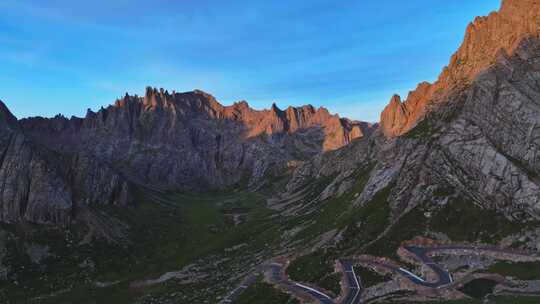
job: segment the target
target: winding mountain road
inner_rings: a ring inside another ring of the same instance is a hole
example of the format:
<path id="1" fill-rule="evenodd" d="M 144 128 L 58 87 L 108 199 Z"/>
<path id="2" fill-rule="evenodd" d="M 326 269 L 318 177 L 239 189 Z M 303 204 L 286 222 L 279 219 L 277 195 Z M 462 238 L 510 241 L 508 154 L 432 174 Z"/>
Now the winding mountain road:
<path id="1" fill-rule="evenodd" d="M 433 261 L 428 255 L 432 248 L 425 248 L 414 246 L 406 246 L 404 248 L 415 255 L 421 262 L 427 266 L 433 271 L 434 271 L 439 279 L 435 282 L 427 282 L 413 274 L 407 274 L 406 270 L 400 268 L 400 274 L 406 273 L 406 276 L 412 281 L 419 285 L 432 288 L 436 288 L 453 283 L 453 280 L 451 274 Z"/>
<path id="2" fill-rule="evenodd" d="M 355 261 L 347 260 L 339 260 L 345 275 L 346 288 L 344 289 L 347 291 L 345 296 L 341 303 L 352 304 L 356 304 L 360 303 L 360 299 L 362 288 L 360 281 L 354 270 Z"/>
<path id="3" fill-rule="evenodd" d="M 358 264 L 366 264 L 387 269 L 407 279 L 417 285 L 429 288 L 440 288 L 449 285 L 453 283 L 453 279 L 450 273 L 443 267 L 434 262 L 430 255 L 431 253 L 449 251 L 461 251 L 465 252 L 470 251 L 476 254 L 486 254 L 490 253 L 503 254 L 533 258 L 540 260 L 540 258 L 526 253 L 492 247 L 481 247 L 442 245 L 440 246 L 427 247 L 417 246 L 404 246 L 403 248 L 413 255 L 417 260 L 428 267 L 436 274 L 437 278 L 435 281 L 427 281 L 423 278 L 406 269 L 391 263 L 369 259 L 355 258 L 339 260 L 344 276 L 345 287 L 344 285 L 345 294 L 343 298 L 337 302 L 322 291 L 314 287 L 291 281 L 284 275 L 285 264 L 279 263 L 271 263 L 260 267 L 243 281 L 241 285 L 237 288 L 224 300 L 220 303 L 233 303 L 233 300 L 238 297 L 243 290 L 256 281 L 257 276 L 263 273 L 268 273 L 269 282 L 296 296 L 304 299 L 306 295 L 322 304 L 360 304 L 362 292 L 361 278 L 358 278 L 354 270 L 354 266 Z"/>
<path id="4" fill-rule="evenodd" d="M 362 260 L 360 259 L 357 261 L 379 267 L 385 268 L 406 278 L 415 284 L 430 288 L 438 288 L 452 283 L 453 281 L 450 273 L 445 269 L 433 261 L 428 255 L 435 248 L 426 248 L 414 246 L 406 246 L 404 248 L 415 256 L 417 260 L 431 269 L 437 276 L 437 281 L 429 282 L 410 271 L 404 268 L 393 265 L 388 263 L 378 262 L 371 260 Z"/>
<path id="5" fill-rule="evenodd" d="M 273 263 L 268 266 L 269 279 L 271 283 L 279 286 L 285 290 L 300 297 L 302 297 L 307 294 L 312 298 L 323 304 L 335 304 L 331 297 L 325 294 L 325 293 L 314 288 L 300 283 L 290 281 L 284 274 L 284 269 L 285 265 L 278 263 Z"/>

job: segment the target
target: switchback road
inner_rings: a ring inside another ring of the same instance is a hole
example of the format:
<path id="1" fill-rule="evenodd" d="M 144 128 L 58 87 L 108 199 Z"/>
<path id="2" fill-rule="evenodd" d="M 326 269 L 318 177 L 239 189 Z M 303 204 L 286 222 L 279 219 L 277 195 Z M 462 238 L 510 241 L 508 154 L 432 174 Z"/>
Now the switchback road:
<path id="1" fill-rule="evenodd" d="M 361 278 L 358 278 L 354 270 L 354 265 L 361 264 L 384 268 L 393 272 L 407 279 L 417 285 L 429 288 L 440 288 L 449 285 L 453 283 L 453 279 L 450 273 L 442 266 L 434 262 L 430 256 L 432 253 L 441 252 L 450 252 L 454 251 L 471 252 L 477 254 L 502 254 L 526 257 L 532 259 L 540 260 L 540 258 L 526 253 L 492 247 L 482 247 L 450 245 L 444 245 L 428 247 L 416 246 L 409 245 L 402 247 L 412 254 L 417 261 L 429 267 L 436 275 L 437 279 L 433 281 L 428 281 L 414 273 L 393 263 L 386 262 L 370 258 L 361 258 L 341 259 L 339 262 L 343 272 L 345 285 L 344 287 L 345 293 L 343 298 L 338 303 L 333 299 L 322 291 L 313 286 L 308 286 L 304 284 L 290 281 L 284 273 L 285 265 L 280 263 L 271 263 L 261 266 L 249 276 L 225 299 L 221 303 L 232 303 L 241 293 L 245 288 L 254 283 L 259 275 L 263 273 L 267 273 L 271 283 L 277 286 L 299 298 L 305 298 L 306 295 L 322 304 L 360 304 L 362 292 Z"/>

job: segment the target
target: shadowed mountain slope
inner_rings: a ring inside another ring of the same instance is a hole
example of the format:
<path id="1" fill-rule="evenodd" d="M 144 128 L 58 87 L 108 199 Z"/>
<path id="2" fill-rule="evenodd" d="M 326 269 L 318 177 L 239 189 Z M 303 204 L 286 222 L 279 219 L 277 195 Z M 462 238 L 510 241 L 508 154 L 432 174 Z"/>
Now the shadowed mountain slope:
<path id="1" fill-rule="evenodd" d="M 367 123 L 350 121 L 331 114 L 324 108 L 315 109 L 311 106 L 296 108 L 290 107 L 283 111 L 274 104 L 271 109 L 259 111 L 251 109 L 245 101 L 229 106 L 223 106 L 210 95 L 201 91 L 171 94 L 166 91 L 147 88 L 145 96 L 141 97 L 127 95 L 113 105 L 95 112 L 89 111 L 85 118 L 66 118 L 59 116 L 51 119 L 37 118 L 23 119 L 21 124 L 25 132 L 35 140 L 55 151 L 71 153 L 87 153 L 107 163 L 133 181 L 154 188 L 172 190 L 223 188 L 247 179 L 252 187 L 256 187 L 266 175 L 276 173 L 287 166 L 287 162 L 293 160 L 305 160 L 319 153 L 340 148 L 355 139 L 371 133 L 374 127 Z"/>

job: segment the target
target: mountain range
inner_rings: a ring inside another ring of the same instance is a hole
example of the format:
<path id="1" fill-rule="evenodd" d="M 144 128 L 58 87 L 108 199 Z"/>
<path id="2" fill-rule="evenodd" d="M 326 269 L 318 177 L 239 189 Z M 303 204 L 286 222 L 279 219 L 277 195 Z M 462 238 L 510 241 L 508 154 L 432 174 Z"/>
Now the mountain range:
<path id="1" fill-rule="evenodd" d="M 253 187 L 257 187 L 265 176 L 276 172 L 293 160 L 306 160 L 322 152 L 338 149 L 355 139 L 370 135 L 377 125 L 353 121 L 331 114 L 324 108 L 316 109 L 310 105 L 297 108 L 290 107 L 283 111 L 274 104 L 270 110 L 256 111 L 243 101 L 230 106 L 223 106 L 210 95 L 201 91 L 183 93 L 169 92 L 148 87 L 144 97 L 127 95 L 110 106 L 97 112 L 88 111 L 85 118 L 66 118 L 60 115 L 50 119 L 38 117 L 18 121 L 2 103 L 4 154 L 2 165 L 3 183 L 0 220 L 14 222 L 21 219 L 38 223 L 67 223 L 78 205 L 99 204 L 130 205 L 130 184 L 163 190 L 177 191 L 222 188 L 245 180 Z M 29 167 L 18 167 L 26 163 Z"/>
<path id="2" fill-rule="evenodd" d="M 23 278 L 7 257 L 27 253 L 37 240 L 20 236 L 41 227 L 74 235 L 79 245 L 50 254 L 65 263 L 68 255 L 98 264 L 82 286 L 122 286 L 153 294 L 140 286 L 155 285 L 143 280 L 164 270 L 157 266 L 151 274 L 137 269 L 103 284 L 102 270 L 151 263 L 183 268 L 161 282 L 174 278 L 189 289 L 183 296 L 169 290 L 152 298 L 136 296 L 138 303 L 198 303 L 221 300 L 248 273 L 266 260 L 285 255 L 293 265 L 315 268 L 326 265 L 320 273 L 286 271 L 291 278 L 320 287 L 332 279 L 332 263 L 345 256 L 371 255 L 397 259 L 394 252 L 403 251 L 403 243 L 422 236 L 440 242 L 464 242 L 530 251 L 537 255 L 540 250 L 540 32 L 540 0 L 503 0 L 500 11 L 475 19 L 467 28 L 463 42 L 434 83 L 421 82 L 405 99 L 395 94 L 381 114 L 380 122 L 375 124 L 347 119 L 309 105 L 281 110 L 274 104 L 268 110 L 254 110 L 244 100 L 225 107 L 209 94 L 198 90 L 180 93 L 147 87 L 145 97 L 127 95 L 95 113 L 89 109 L 85 117 L 15 118 L 4 103 L 0 103 L 0 221 L 7 233 L 0 235 L 0 244 L 13 242 L 15 254 L 0 246 L 0 264 L 5 266 L 6 278 Z M 390 284 L 363 294 L 365 303 L 389 298 Z M 131 250 L 121 262 L 91 255 L 97 251 Z M 415 290 L 419 302 L 434 299 L 423 289 Z M 168 253 L 160 254 L 135 244 L 143 243 Z M 179 246 L 178 234 L 190 248 Z M 229 269 L 209 278 L 208 272 Z M 168 252 L 183 251 L 181 258 Z M 339 299 L 341 285 L 333 294 Z M 195 247 L 194 256 L 184 257 Z M 435 298 L 450 299 L 449 293 Z M 209 246 L 196 241 L 208 239 Z M 149 262 L 155 256 L 166 259 Z M 396 301 L 417 298 L 406 296 Z"/>

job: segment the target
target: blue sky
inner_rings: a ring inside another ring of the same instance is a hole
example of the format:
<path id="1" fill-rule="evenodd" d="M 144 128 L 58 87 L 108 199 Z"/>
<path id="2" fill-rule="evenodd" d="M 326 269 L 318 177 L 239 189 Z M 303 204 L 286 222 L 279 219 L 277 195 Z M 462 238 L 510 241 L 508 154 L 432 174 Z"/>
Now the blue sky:
<path id="1" fill-rule="evenodd" d="M 404 95 L 422 80 L 433 81 L 462 41 L 466 26 L 476 15 L 484 15 L 499 8 L 499 0 L 414 0 L 344 1 L 328 0 L 265 1 L 157 0 L 150 1 L 118 0 L 71 1 L 65 0 L 1 0 L 0 9 L 4 13 L 0 22 L 0 97 L 17 117 L 65 115 L 84 115 L 87 108 L 97 109 L 110 103 L 127 92 L 142 95 L 147 85 L 180 91 L 199 89 L 209 92 L 226 105 L 245 98 L 254 108 L 268 108 L 274 101 L 281 107 L 311 103 L 316 106 L 324 106 L 343 116 L 377 122 L 380 113 L 394 92 Z"/>

